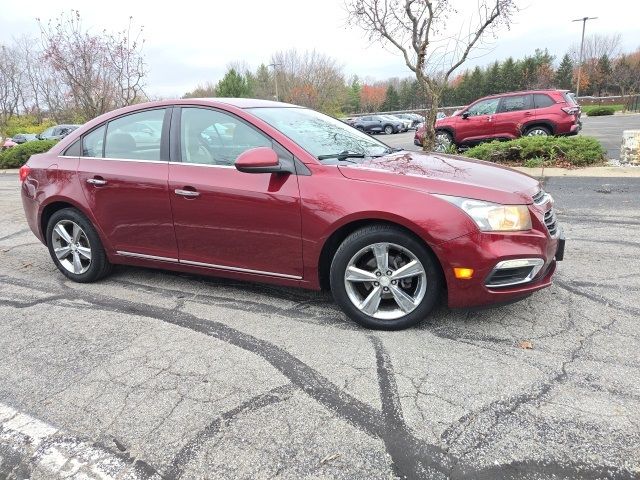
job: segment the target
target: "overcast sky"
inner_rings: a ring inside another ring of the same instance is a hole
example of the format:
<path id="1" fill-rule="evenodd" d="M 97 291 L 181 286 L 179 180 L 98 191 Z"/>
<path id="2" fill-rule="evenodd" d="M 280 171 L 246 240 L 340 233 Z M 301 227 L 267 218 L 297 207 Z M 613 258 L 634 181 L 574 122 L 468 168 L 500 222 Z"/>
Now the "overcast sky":
<path id="1" fill-rule="evenodd" d="M 344 0 L 279 0 L 209 1 L 183 0 L 179 2 L 112 0 L 107 3 L 75 0 L 30 0 L 25 4 L 16 1 L 0 0 L 0 43 L 10 42 L 13 37 L 25 34 L 36 36 L 39 32 L 35 18 L 48 19 L 70 9 L 79 9 L 85 25 L 97 31 L 122 29 L 128 22 L 129 16 L 144 27 L 145 51 L 149 72 L 147 92 L 153 95 L 176 98 L 200 83 L 219 80 L 230 62 L 243 61 L 253 68 L 263 62 L 268 63 L 272 53 L 294 47 L 299 50 L 314 49 L 337 59 L 347 75 L 356 74 L 363 78 L 382 79 L 393 76 L 404 77 L 410 74 L 402 60 L 392 49 L 370 44 L 361 29 L 347 27 Z M 600 17 L 587 23 L 587 33 L 607 34 L 619 32 L 623 35 L 623 49 L 630 50 L 640 47 L 640 0 L 519 0 L 520 11 L 515 17 L 510 30 L 502 30 L 486 51 L 479 53 L 467 65 L 486 64 L 493 60 L 513 56 L 517 58 L 532 53 L 537 48 L 548 48 L 553 55 L 562 56 L 580 37 L 582 23 L 571 23 L 572 19 L 587 16 Z M 475 0 L 459 0 L 460 6 L 475 5 Z M 463 7 L 458 15 L 464 15 Z"/>

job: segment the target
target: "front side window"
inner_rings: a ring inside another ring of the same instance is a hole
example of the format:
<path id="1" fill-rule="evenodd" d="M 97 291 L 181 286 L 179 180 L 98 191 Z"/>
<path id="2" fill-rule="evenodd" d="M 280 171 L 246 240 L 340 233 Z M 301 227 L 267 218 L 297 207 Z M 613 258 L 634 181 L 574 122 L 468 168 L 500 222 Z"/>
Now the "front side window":
<path id="1" fill-rule="evenodd" d="M 484 100 L 473 105 L 468 109 L 466 113 L 470 116 L 491 115 L 495 114 L 500 100 L 499 98 L 494 98 L 490 99 Z"/>
<path id="2" fill-rule="evenodd" d="M 82 144 L 82 156 L 86 157 L 103 158 L 103 145 L 105 129 L 106 127 L 103 125 L 87 134 L 83 137 Z"/>
<path id="3" fill-rule="evenodd" d="M 153 161 L 161 160 L 160 152 L 163 121 L 166 109 L 156 109 L 130 114 L 108 122 L 105 146 L 105 157 L 119 159 L 149 160 Z"/>
<path id="4" fill-rule="evenodd" d="M 301 147 L 314 156 L 333 155 L 345 152 L 361 154 L 365 156 L 380 156 L 390 151 L 388 146 L 366 134 L 336 119 L 312 110 L 302 108 L 280 107 L 270 107 L 266 108 L 251 108 L 249 111 L 291 139 Z"/>
<path id="5" fill-rule="evenodd" d="M 258 147 L 271 147 L 272 143 L 269 138 L 236 117 L 219 111 L 204 108 L 190 107 L 184 107 L 181 114 L 180 133 L 182 161 L 186 163 L 227 166 L 232 166 L 239 155 L 247 150 Z"/>
<path id="6" fill-rule="evenodd" d="M 517 111 L 526 110 L 531 108 L 531 95 L 515 95 L 513 96 L 503 97 L 500 109 L 500 112 L 512 112 Z"/>

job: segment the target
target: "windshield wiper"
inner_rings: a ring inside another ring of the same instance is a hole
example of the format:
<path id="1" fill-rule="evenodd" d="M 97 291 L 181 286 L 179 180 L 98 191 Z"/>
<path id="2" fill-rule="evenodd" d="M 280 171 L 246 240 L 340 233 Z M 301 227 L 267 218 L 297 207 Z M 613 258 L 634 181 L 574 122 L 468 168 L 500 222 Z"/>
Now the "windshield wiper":
<path id="1" fill-rule="evenodd" d="M 319 160 L 332 159 L 336 159 L 343 160 L 347 158 L 365 158 L 366 155 L 363 153 L 352 152 L 344 151 L 340 153 L 321 155 L 317 157 Z"/>

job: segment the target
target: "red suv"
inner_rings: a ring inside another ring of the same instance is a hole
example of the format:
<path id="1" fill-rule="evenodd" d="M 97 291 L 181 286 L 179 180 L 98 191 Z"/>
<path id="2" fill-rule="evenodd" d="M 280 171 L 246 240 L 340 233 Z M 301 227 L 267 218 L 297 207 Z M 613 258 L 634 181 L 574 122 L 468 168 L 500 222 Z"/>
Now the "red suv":
<path id="1" fill-rule="evenodd" d="M 340 121 L 311 110 L 277 102 L 245 99 L 193 99 L 140 104 L 105 114 L 76 130 L 46 153 L 32 156 L 20 170 L 22 200 L 30 229 L 48 248 L 53 262 L 66 277 L 78 282 L 93 282 L 107 275 L 114 263 L 159 268 L 314 289 L 330 288 L 336 301 L 352 319 L 368 327 L 390 329 L 405 328 L 424 319 L 444 291 L 452 308 L 515 300 L 550 285 L 557 261 L 563 257 L 564 240 L 553 210 L 553 201 L 533 178 L 507 168 L 454 156 L 398 151 Z"/>
<path id="2" fill-rule="evenodd" d="M 563 90 L 536 90 L 532 91 L 505 93 L 481 98 L 452 116 L 436 120 L 436 150 L 444 151 L 452 145 L 465 146 L 476 144 L 482 141 L 494 139 L 507 140 L 523 136 L 558 135 L 576 135 L 581 128 L 580 117 L 580 108 L 568 92 Z M 422 145 L 424 134 L 424 126 L 416 131 L 414 141 L 415 145 Z"/>

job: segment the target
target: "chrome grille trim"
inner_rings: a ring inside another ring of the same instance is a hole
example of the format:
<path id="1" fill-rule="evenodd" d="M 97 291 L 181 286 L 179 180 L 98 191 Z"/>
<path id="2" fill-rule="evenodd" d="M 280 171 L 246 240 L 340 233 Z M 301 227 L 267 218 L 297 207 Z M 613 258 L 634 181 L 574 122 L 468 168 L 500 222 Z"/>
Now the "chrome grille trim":
<path id="1" fill-rule="evenodd" d="M 541 205 L 545 203 L 549 200 L 551 200 L 551 196 L 548 193 L 541 189 L 537 193 L 532 196 L 532 200 L 535 205 Z"/>
<path id="2" fill-rule="evenodd" d="M 553 237 L 557 235 L 559 231 L 557 221 L 557 217 L 553 208 L 549 209 L 544 215 L 544 222 L 550 235 Z"/>

